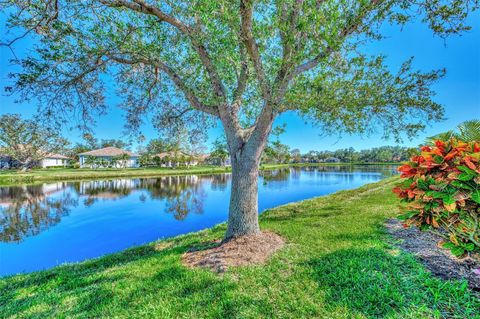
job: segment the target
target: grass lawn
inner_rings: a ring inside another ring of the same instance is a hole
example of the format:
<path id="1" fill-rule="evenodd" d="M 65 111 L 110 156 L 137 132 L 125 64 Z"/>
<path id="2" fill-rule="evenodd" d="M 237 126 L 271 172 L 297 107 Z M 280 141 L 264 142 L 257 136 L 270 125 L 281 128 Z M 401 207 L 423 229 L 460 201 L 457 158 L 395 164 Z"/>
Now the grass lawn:
<path id="1" fill-rule="evenodd" d="M 0 170 L 0 185 L 7 185 L 25 183 L 31 183 L 39 181 L 70 180 L 119 177 L 150 177 L 170 175 L 203 174 L 221 173 L 231 171 L 230 167 L 208 166 L 197 166 L 188 168 L 184 167 L 176 168 L 141 168 L 119 169 L 81 169 L 61 168 L 35 169 L 25 172 L 13 170 Z M 303 164 L 270 164 L 262 165 L 260 169 L 266 169 L 264 170 L 295 166 L 319 166 L 328 165 L 332 166 L 345 165 L 382 165 L 399 164 L 397 163 L 325 163 Z"/>
<path id="2" fill-rule="evenodd" d="M 202 246 L 212 239 L 221 238 L 225 230 L 225 224 L 212 229 L 147 245 L 77 264 L 63 266 L 46 271 L 0 279 L 0 318 L 38 318 L 42 317 L 97 318 L 104 317 L 127 318 L 397 318 L 480 318 L 480 299 L 471 292 L 464 281 L 445 281 L 434 277 L 410 255 L 403 253 L 391 246 L 383 228 L 384 219 L 397 215 L 398 201 L 391 192 L 395 177 L 357 189 L 275 208 L 261 215 L 261 226 L 282 235 L 288 242 L 266 265 L 231 269 L 221 276 L 206 270 L 185 268 L 180 261 L 181 255 L 192 246 Z"/>

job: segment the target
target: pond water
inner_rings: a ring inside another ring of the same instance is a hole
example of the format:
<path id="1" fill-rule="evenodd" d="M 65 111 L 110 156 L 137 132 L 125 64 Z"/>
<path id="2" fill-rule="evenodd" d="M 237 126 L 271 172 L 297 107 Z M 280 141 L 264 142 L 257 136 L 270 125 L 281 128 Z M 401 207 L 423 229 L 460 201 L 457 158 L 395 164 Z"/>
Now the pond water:
<path id="1" fill-rule="evenodd" d="M 57 182 L 9 187 L 0 187 L 0 276 L 44 269 L 68 262 L 76 262 L 114 252 L 160 239 L 207 228 L 227 220 L 231 174 L 211 175 L 169 176 L 157 178 L 136 178 L 65 182 Z M 259 183 L 259 211 L 280 205 L 359 186 L 380 180 L 396 173 L 396 166 L 325 166 L 288 168 L 261 172 Z"/>

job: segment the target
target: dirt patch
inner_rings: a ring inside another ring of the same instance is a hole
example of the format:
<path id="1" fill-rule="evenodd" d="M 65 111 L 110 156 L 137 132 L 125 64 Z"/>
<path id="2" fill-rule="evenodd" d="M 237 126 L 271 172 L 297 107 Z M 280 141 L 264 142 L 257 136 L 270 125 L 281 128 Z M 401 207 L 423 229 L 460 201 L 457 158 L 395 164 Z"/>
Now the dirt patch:
<path id="1" fill-rule="evenodd" d="M 439 243 L 443 238 L 430 232 L 423 232 L 414 227 L 404 228 L 401 221 L 395 219 L 391 219 L 386 222 L 387 231 L 393 236 L 402 241 L 397 245 L 402 249 L 414 254 L 433 274 L 444 279 L 467 279 L 469 286 L 472 290 L 480 291 L 480 258 L 477 254 L 460 259 L 454 256 L 447 250 L 439 247 Z"/>
<path id="2" fill-rule="evenodd" d="M 210 269 L 218 273 L 225 272 L 229 267 L 242 266 L 265 263 L 272 254 L 284 246 L 284 240 L 278 235 L 271 232 L 263 232 L 258 234 L 239 237 L 224 243 L 218 241 L 209 243 L 207 246 L 197 247 L 184 254 L 182 258 L 183 263 L 189 267 L 198 267 Z"/>
<path id="3" fill-rule="evenodd" d="M 157 251 L 162 251 L 172 247 L 174 245 L 170 242 L 159 242 L 154 245 L 154 250 Z"/>

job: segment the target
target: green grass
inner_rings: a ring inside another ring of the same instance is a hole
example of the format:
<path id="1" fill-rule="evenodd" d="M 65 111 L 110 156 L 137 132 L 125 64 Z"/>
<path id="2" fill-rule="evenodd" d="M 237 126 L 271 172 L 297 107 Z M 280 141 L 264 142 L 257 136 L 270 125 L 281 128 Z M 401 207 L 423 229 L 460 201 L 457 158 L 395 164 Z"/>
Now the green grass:
<path id="1" fill-rule="evenodd" d="M 62 181 L 100 178 L 123 177 L 155 177 L 169 175 L 204 174 L 208 174 L 228 172 L 232 169 L 229 167 L 207 166 L 198 166 L 188 168 L 184 167 L 178 168 L 140 168 L 118 169 L 81 169 L 61 168 L 35 169 L 27 171 L 5 170 L 0 170 L 0 184 L 1 186 L 48 181 L 62 180 Z M 274 169 L 278 168 L 294 166 L 321 166 L 328 165 L 332 166 L 345 165 L 387 165 L 393 163 L 325 163 L 307 164 L 303 163 L 301 164 L 268 164 L 260 166 L 262 170 Z"/>
<path id="2" fill-rule="evenodd" d="M 357 189 L 279 207 L 268 211 L 261 216 L 261 227 L 282 234 L 288 243 L 265 265 L 232 269 L 221 276 L 206 270 L 185 268 L 180 261 L 181 255 L 188 249 L 222 237 L 226 225 L 220 225 L 212 229 L 166 240 L 171 246 L 157 250 L 154 243 L 81 263 L 58 267 L 48 271 L 10 277 L 0 280 L 0 318 L 98 318 L 102 317 L 129 318 L 376 318 L 480 318 L 480 300 L 468 289 L 465 281 L 445 281 L 434 277 L 410 255 L 399 251 L 389 244 L 391 240 L 383 230 L 383 220 L 397 214 L 397 200 L 390 191 L 396 180 L 392 178 Z"/>

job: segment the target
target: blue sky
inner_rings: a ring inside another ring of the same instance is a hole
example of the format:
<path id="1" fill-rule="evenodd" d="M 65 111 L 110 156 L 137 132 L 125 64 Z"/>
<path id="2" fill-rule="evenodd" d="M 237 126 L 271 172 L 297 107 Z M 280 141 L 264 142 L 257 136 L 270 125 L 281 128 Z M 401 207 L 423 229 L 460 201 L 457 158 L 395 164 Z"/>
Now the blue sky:
<path id="1" fill-rule="evenodd" d="M 445 40 L 434 36 L 426 26 L 418 22 L 405 26 L 402 31 L 397 27 L 384 27 L 384 34 L 388 37 L 382 41 L 367 45 L 367 50 L 372 53 L 381 53 L 387 56 L 387 62 L 393 70 L 398 69 L 401 63 L 411 56 L 415 57 L 414 67 L 424 71 L 446 67 L 447 76 L 433 87 L 436 92 L 435 100 L 444 106 L 446 120 L 432 125 L 412 141 L 406 139 L 402 145 L 415 146 L 419 144 L 428 136 L 451 129 L 463 121 L 480 117 L 480 12 L 476 12 L 469 18 L 472 30 L 459 36 L 452 37 Z M 394 140 L 382 140 L 380 134 L 368 136 L 347 135 L 340 137 L 320 136 L 321 130 L 307 123 L 294 113 L 284 113 L 277 119 L 276 124 L 286 123 L 287 129 L 280 139 L 292 148 L 299 148 L 303 153 L 312 150 L 330 150 L 351 147 L 359 150 L 384 145 L 395 145 Z M 36 112 L 35 102 L 19 104 L 14 103 L 15 97 L 6 96 L 3 92 L 3 87 L 9 84 L 8 73 L 16 70 L 8 61 L 13 57 L 9 49 L 5 47 L 0 47 L 0 114 L 9 113 L 19 113 L 28 117 Z M 108 114 L 98 119 L 94 132 L 98 138 L 123 138 L 123 112 L 114 106 L 116 98 L 111 95 L 112 106 Z M 28 38 L 16 44 L 15 51 L 19 57 L 26 55 L 34 40 Z M 78 131 L 65 128 L 63 133 L 65 137 L 74 142 L 82 140 Z M 152 126 L 146 124 L 143 131 L 148 140 L 158 136 Z M 209 131 L 209 144 L 221 134 L 223 129 L 219 126 Z M 5 34 L 4 16 L 0 16 L 0 34 Z"/>

